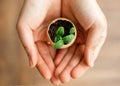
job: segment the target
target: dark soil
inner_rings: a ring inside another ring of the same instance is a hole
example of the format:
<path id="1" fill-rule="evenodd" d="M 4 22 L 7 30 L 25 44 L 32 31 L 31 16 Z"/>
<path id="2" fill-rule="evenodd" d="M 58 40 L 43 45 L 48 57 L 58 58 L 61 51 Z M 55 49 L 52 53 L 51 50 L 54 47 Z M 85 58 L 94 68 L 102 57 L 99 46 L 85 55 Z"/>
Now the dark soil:
<path id="1" fill-rule="evenodd" d="M 53 42 L 54 42 L 54 38 L 56 37 L 56 33 L 57 29 L 61 26 L 63 26 L 65 31 L 64 30 L 64 35 L 63 36 L 69 35 L 69 32 L 72 27 L 73 27 L 72 23 L 66 20 L 58 20 L 56 21 L 50 25 L 49 31 L 48 32 L 50 37 Z"/>

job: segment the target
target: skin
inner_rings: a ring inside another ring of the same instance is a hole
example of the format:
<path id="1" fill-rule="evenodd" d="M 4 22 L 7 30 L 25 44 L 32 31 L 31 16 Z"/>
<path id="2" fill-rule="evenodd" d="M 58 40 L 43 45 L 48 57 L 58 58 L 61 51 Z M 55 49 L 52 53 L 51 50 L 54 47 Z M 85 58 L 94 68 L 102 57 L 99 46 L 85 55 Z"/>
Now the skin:
<path id="1" fill-rule="evenodd" d="M 43 76 L 45 78 L 49 80 L 52 76 L 54 69 L 55 71 L 55 66 L 53 60 L 56 54 L 56 50 L 49 45 L 47 43 L 47 39 L 46 32 L 48 24 L 54 19 L 60 17 L 61 1 L 59 0 L 29 0 L 25 0 L 23 8 L 18 21 L 18 29 L 17 29 L 21 40 L 24 47 L 27 53 L 29 58 L 30 66 L 32 67 L 36 66 L 40 72 Z"/>
<path id="2" fill-rule="evenodd" d="M 105 40 L 106 36 L 107 29 L 107 25 L 105 17 L 102 12 L 95 0 L 75 0 L 77 1 L 71 0 L 62 0 L 62 16 L 67 18 L 73 21 L 73 22 L 76 26 L 78 30 L 78 34 L 76 42 L 70 48 L 62 50 L 60 50 L 56 57 L 55 61 L 54 61 L 57 66 L 56 70 L 55 71 L 55 75 L 58 76 L 63 83 L 67 82 L 72 78 L 79 78 L 82 74 L 90 68 L 88 67 L 92 67 L 94 66 L 94 62 L 97 57 L 98 54 Z M 77 46 L 76 48 L 73 46 Z"/>
<path id="3" fill-rule="evenodd" d="M 105 40 L 107 32 L 107 23 L 105 17 L 102 12 L 97 3 L 96 0 L 25 0 L 25 2 L 20 16 L 18 22 L 18 29 L 17 29 L 21 40 L 26 51 L 28 55 L 31 67 L 32 67 L 36 66 L 45 79 L 50 80 L 54 84 L 58 85 L 58 84 L 67 82 L 72 78 L 78 78 L 86 72 L 89 68 L 94 66 L 94 61 L 95 61 L 102 46 Z M 64 49 L 60 50 L 56 50 L 46 43 L 48 39 L 46 35 L 46 31 L 48 24 L 54 19 L 60 17 L 64 17 L 70 19 L 76 25 L 78 33 L 77 38 L 75 42 L 71 47 Z"/>

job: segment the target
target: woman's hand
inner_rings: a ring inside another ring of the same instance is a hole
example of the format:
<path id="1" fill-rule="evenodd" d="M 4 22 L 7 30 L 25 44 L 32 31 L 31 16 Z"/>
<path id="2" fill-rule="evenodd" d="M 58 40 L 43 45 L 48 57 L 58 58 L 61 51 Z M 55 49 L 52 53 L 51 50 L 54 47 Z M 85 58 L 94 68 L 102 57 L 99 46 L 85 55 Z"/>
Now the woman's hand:
<path id="1" fill-rule="evenodd" d="M 48 25 L 52 20 L 57 18 L 60 17 L 61 5 L 61 1 L 59 0 L 25 0 L 20 17 L 19 16 L 18 25 L 17 23 L 18 28 L 17 28 L 20 38 L 27 53 L 29 58 L 30 66 L 32 67 L 37 66 L 38 69 L 43 76 L 45 78 L 49 80 L 52 76 L 53 72 L 55 68 L 54 61 L 53 63 L 53 58 L 54 58 L 56 54 L 56 50 L 52 48 L 52 47 L 47 44 L 47 40 L 46 31 Z"/>
<path id="2" fill-rule="evenodd" d="M 97 0 L 62 0 L 62 17 L 64 17 L 70 19 L 76 25 L 78 33 L 77 36 L 76 42 L 70 47 L 66 49 L 60 50 L 56 57 L 55 62 L 55 64 L 57 67 L 55 71 L 55 76 L 59 78 L 64 84 L 64 82 L 68 82 L 71 78 L 79 78 L 83 73 L 89 69 L 89 67 L 93 67 L 94 66 L 94 62 L 97 57 L 102 46 L 105 40 L 107 32 L 107 23 L 105 17 L 102 12 L 96 1 Z"/>

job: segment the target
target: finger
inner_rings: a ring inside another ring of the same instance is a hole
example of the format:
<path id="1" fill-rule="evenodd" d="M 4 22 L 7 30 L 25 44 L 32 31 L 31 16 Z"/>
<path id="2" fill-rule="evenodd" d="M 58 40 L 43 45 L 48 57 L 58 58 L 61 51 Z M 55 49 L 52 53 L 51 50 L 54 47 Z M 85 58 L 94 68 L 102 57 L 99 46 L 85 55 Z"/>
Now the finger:
<path id="1" fill-rule="evenodd" d="M 84 45 L 81 45 L 77 46 L 77 48 L 73 57 L 69 63 L 65 68 L 61 74 L 60 73 L 60 78 L 63 83 L 68 82 L 71 78 L 71 72 L 74 67 L 77 66 L 83 56 L 84 49 Z"/>
<path id="2" fill-rule="evenodd" d="M 70 47 L 67 53 L 60 64 L 58 66 L 55 71 L 55 76 L 58 77 L 59 75 L 64 69 L 74 54 L 76 46 L 74 45 Z"/>
<path id="3" fill-rule="evenodd" d="M 53 60 L 55 57 L 56 53 L 56 49 L 55 49 L 51 46 L 47 46 L 49 47 L 49 51 L 52 58 Z"/>
<path id="4" fill-rule="evenodd" d="M 87 66 L 84 60 L 83 58 L 82 61 L 81 60 L 80 64 L 77 65 L 71 72 L 72 79 L 73 78 L 78 78 L 82 76 L 89 68 L 88 64 Z"/>
<path id="5" fill-rule="evenodd" d="M 48 67 L 51 71 L 52 73 L 54 71 L 55 67 L 54 63 L 53 62 L 52 58 L 50 54 L 49 49 L 47 45 L 47 43 L 40 41 L 39 41 L 35 44 L 37 44 L 39 52 L 41 56 L 47 65 Z"/>
<path id="6" fill-rule="evenodd" d="M 48 67 L 48 66 L 42 58 L 40 55 L 38 58 L 38 62 L 36 66 L 39 71 L 44 78 L 48 80 L 50 80 L 52 76 L 52 72 L 51 71 Z"/>
<path id="7" fill-rule="evenodd" d="M 18 30 L 17 28 L 18 32 L 19 35 L 21 40 L 26 52 L 27 52 L 27 54 L 29 58 L 30 66 L 33 67 L 37 64 L 37 57 L 38 53 L 37 48 L 34 42 L 33 34 L 31 28 L 27 25 L 23 23 L 18 23 Z"/>
<path id="8" fill-rule="evenodd" d="M 58 50 L 58 52 L 54 61 L 55 65 L 58 66 L 67 52 L 68 50 L 68 48 L 64 49 Z"/>

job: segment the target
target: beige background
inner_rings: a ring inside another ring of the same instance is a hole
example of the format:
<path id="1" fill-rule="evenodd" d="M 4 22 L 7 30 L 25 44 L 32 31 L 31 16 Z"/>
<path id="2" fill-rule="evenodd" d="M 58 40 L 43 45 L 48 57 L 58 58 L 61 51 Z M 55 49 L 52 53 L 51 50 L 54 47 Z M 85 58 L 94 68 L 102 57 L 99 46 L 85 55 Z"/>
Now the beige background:
<path id="1" fill-rule="evenodd" d="M 52 86 L 51 83 L 42 78 L 36 68 L 30 69 L 28 65 L 28 59 L 23 49 L 17 34 L 16 29 L 16 24 L 17 18 L 21 8 L 23 1 L 24 0 L 0 0 L 0 86 L 46 86 Z M 78 79 L 72 80 L 68 83 L 60 86 L 120 86 L 120 0 L 98 0 L 98 2 L 100 5 L 107 18 L 108 22 L 108 36 L 106 42 L 103 47 L 97 60 L 95 63 L 95 67 L 91 69 L 87 72 L 80 78 Z"/>

